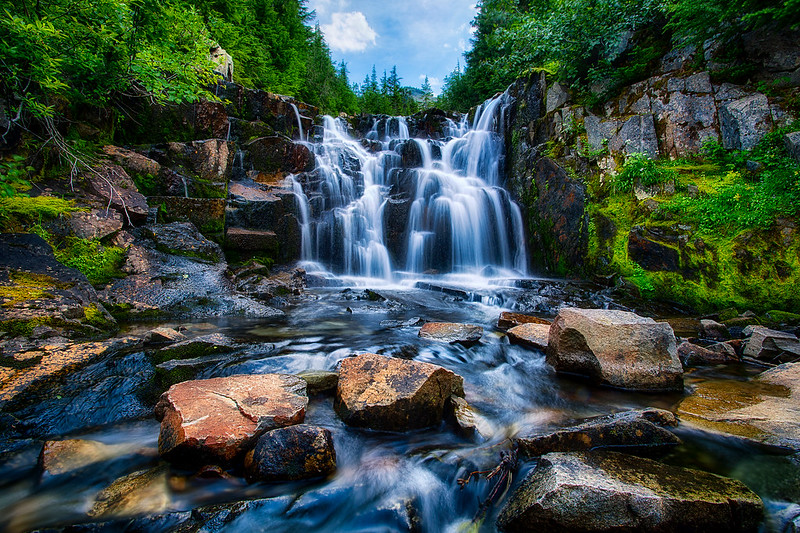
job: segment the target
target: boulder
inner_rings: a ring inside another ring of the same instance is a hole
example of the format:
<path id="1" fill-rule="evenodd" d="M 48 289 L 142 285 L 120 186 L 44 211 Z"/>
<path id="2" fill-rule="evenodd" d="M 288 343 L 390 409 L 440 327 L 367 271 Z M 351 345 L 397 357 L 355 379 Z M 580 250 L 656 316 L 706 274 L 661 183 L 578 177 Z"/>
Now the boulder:
<path id="1" fill-rule="evenodd" d="M 285 481 L 328 476 L 336 470 L 336 454 L 330 430 L 324 428 L 301 424 L 269 431 L 259 438 L 253 450 L 248 453 L 245 459 L 245 468 L 248 478 L 252 481 Z"/>
<path id="2" fill-rule="evenodd" d="M 552 86 L 547 90 L 545 107 L 546 109 L 546 113 L 550 113 L 561 107 L 568 102 L 570 97 L 569 93 L 562 85 L 555 81 Z"/>
<path id="3" fill-rule="evenodd" d="M 763 504 L 760 498 L 739 481 L 696 470 L 667 465 L 643 458 L 605 451 L 574 453 L 552 453 L 541 457 L 536 468 L 525 479 L 502 510 L 497 521 L 499 529 L 511 532 L 540 530 L 563 531 L 656 531 L 662 532 L 707 531 L 757 532 L 762 519 Z"/>
<path id="4" fill-rule="evenodd" d="M 305 145 L 295 143 L 288 139 L 278 136 L 273 136 L 254 140 L 244 146 L 249 153 L 250 161 L 254 169 L 269 174 L 279 174 L 282 178 L 289 174 L 294 174 L 313 170 L 315 165 L 315 156 Z"/>
<path id="5" fill-rule="evenodd" d="M 77 439 L 67 439 L 56 441 L 45 441 L 38 461 L 44 476 L 53 476 L 73 472 L 91 464 L 107 460 L 118 454 L 118 446 L 108 445 L 97 441 Z"/>
<path id="6" fill-rule="evenodd" d="M 520 325 L 529 323 L 550 325 L 552 322 L 549 320 L 529 315 L 503 311 L 499 317 L 497 327 L 506 330 Z"/>
<path id="7" fill-rule="evenodd" d="M 193 338 L 178 342 L 169 346 L 162 348 L 155 354 L 155 358 L 159 361 L 165 361 L 173 359 L 188 359 L 222 353 L 228 353 L 233 351 L 239 347 L 235 342 L 224 334 L 214 333 Z"/>
<path id="8" fill-rule="evenodd" d="M 308 401 L 305 381 L 295 376 L 280 374 L 241 375 L 184 382 L 173 386 L 162 395 L 155 409 L 157 418 L 162 422 L 159 438 L 159 453 L 170 461 L 198 466 L 206 462 L 220 462 L 227 465 L 247 451 L 257 437 L 271 429 L 297 424 L 303 421 Z"/>
<path id="9" fill-rule="evenodd" d="M 547 362 L 558 371 L 585 375 L 601 383 L 624 389 L 654 391 L 683 389 L 682 366 L 677 356 L 675 335 L 668 323 L 656 323 L 653 319 L 638 316 L 630 312 L 596 309 L 565 308 L 560 310 L 550 330 L 549 342 L 547 350 Z"/>
<path id="10" fill-rule="evenodd" d="M 210 236 L 221 234 L 225 229 L 226 202 L 225 198 L 187 198 L 182 196 L 148 196 L 148 204 L 159 209 L 159 221 L 167 223 L 173 222 L 192 223 L 202 234 Z"/>
<path id="11" fill-rule="evenodd" d="M 749 336 L 744 348 L 743 354 L 746 356 L 764 360 L 777 360 L 784 354 L 789 357 L 795 359 L 800 356 L 800 341 L 797 336 L 786 332 L 773 330 L 762 326 L 749 326 L 744 330 L 744 334 Z"/>
<path id="12" fill-rule="evenodd" d="M 800 163 L 800 131 L 797 131 L 786 134 L 784 138 L 784 142 L 787 150 L 792 157 Z"/>
<path id="13" fill-rule="evenodd" d="M 320 370 L 306 370 L 298 374 L 298 377 L 306 381 L 308 393 L 313 394 L 335 392 L 338 384 L 339 377 L 337 373 Z"/>
<path id="14" fill-rule="evenodd" d="M 102 162 L 85 173 L 85 177 L 88 181 L 91 191 L 103 199 L 112 207 L 121 213 L 126 223 L 131 224 L 140 224 L 146 221 L 149 213 L 149 209 L 146 199 L 138 190 L 132 179 L 121 166 L 106 162 Z"/>
<path id="15" fill-rule="evenodd" d="M 704 338 L 719 341 L 723 341 L 730 338 L 730 334 L 726 326 L 710 319 L 701 319 L 700 322 L 701 328 L 699 335 Z"/>
<path id="16" fill-rule="evenodd" d="M 156 244 L 156 248 L 163 252 L 191 257 L 202 261 L 217 262 L 224 258 L 222 251 L 218 244 L 205 238 L 191 222 L 174 222 L 166 224 L 156 224 L 146 229 Z"/>
<path id="17" fill-rule="evenodd" d="M 479 342 L 483 334 L 483 328 L 479 326 L 453 323 L 430 322 L 423 325 L 418 334 L 422 338 L 450 343 L 471 344 Z"/>
<path id="18" fill-rule="evenodd" d="M 451 395 L 464 396 L 463 378 L 444 368 L 433 364 L 386 357 L 368 353 L 343 360 L 339 369 L 339 380 L 336 394 L 335 407 L 338 414 L 349 425 L 384 430 L 399 431 L 427 427 L 437 424 L 442 420 L 445 403 Z"/>
<path id="19" fill-rule="evenodd" d="M 682 363 L 686 367 L 725 364 L 740 361 L 735 355 L 735 351 L 733 356 L 724 348 L 714 350 L 696 345 L 685 341 L 680 344 L 677 348 L 677 353 Z"/>
<path id="20" fill-rule="evenodd" d="M 511 344 L 517 344 L 541 350 L 546 350 L 548 344 L 550 325 L 530 323 L 526 323 L 509 329 L 507 333 Z"/>
<path id="21" fill-rule="evenodd" d="M 119 231 L 123 228 L 123 216 L 117 210 L 97 209 L 86 212 L 77 212 L 72 214 L 69 218 L 69 226 L 72 233 L 77 237 L 83 239 L 102 239 Z"/>
<path id="22" fill-rule="evenodd" d="M 452 394 L 446 407 L 448 420 L 455 425 L 458 431 L 466 436 L 472 436 L 476 434 L 487 439 L 491 438 L 498 431 L 492 423 L 473 408 L 464 398 Z"/>
<path id="23" fill-rule="evenodd" d="M 162 326 L 149 331 L 143 336 L 144 345 L 151 345 L 170 344 L 187 340 L 184 334 L 172 328 Z"/>
<path id="24" fill-rule="evenodd" d="M 225 243 L 226 247 L 234 250 L 254 252 L 276 249 L 278 245 L 278 237 L 274 231 L 227 227 L 225 234 Z"/>
<path id="25" fill-rule="evenodd" d="M 658 140 L 653 115 L 638 115 L 630 118 L 625 122 L 619 130 L 608 142 L 608 147 L 611 152 L 629 155 L 637 153 L 645 154 L 651 158 L 656 158 L 658 155 Z"/>
<path id="26" fill-rule="evenodd" d="M 586 451 L 599 448 L 624 448 L 628 451 L 650 452 L 668 450 L 681 443 L 679 438 L 663 427 L 675 427 L 678 423 L 677 419 L 670 411 L 652 408 L 641 410 L 634 410 L 586 419 L 577 425 L 550 432 L 545 432 L 517 438 L 514 441 L 522 455 L 529 457 L 535 457 L 552 452 Z"/>
<path id="27" fill-rule="evenodd" d="M 800 363 L 786 363 L 765 372 L 748 382 L 727 380 L 721 381 L 707 381 L 697 386 L 691 395 L 682 401 L 677 412 L 683 422 L 709 431 L 728 434 L 769 446 L 796 451 L 800 450 L 800 369 Z"/>
<path id="28" fill-rule="evenodd" d="M 168 467 L 160 466 L 152 469 L 134 472 L 115 481 L 97 495 L 94 504 L 87 514 L 92 518 L 99 518 L 118 515 L 137 515 L 164 512 L 168 507 L 170 500 L 168 482 Z"/>
<path id="29" fill-rule="evenodd" d="M 747 150 L 752 149 L 773 127 L 772 115 L 767 97 L 763 94 L 756 93 L 720 106 L 719 113 L 723 147 L 728 149 Z"/>

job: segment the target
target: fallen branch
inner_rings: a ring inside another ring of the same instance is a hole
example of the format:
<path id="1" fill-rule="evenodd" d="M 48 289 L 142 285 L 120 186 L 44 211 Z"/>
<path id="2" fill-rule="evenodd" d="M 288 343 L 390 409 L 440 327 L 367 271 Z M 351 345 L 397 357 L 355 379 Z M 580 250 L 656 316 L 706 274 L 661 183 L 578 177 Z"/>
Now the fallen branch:
<path id="1" fill-rule="evenodd" d="M 500 462 L 494 469 L 482 471 L 473 471 L 465 478 L 460 478 L 456 481 L 462 489 L 472 481 L 473 477 L 477 479 L 484 475 L 487 480 L 497 478 L 488 496 L 480 505 L 478 511 L 471 522 L 476 523 L 482 519 L 489 508 L 497 501 L 502 500 L 511 485 L 513 478 L 513 473 L 517 467 L 517 448 L 515 447 L 507 452 L 501 452 L 500 457 Z"/>

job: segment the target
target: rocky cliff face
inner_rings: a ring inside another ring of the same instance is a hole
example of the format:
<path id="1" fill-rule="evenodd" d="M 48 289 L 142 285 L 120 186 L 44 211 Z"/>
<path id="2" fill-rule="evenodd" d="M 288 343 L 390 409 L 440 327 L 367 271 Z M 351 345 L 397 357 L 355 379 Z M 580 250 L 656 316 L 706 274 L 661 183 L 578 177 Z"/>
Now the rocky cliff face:
<path id="1" fill-rule="evenodd" d="M 659 159 L 692 158 L 701 152 L 705 143 L 713 141 L 728 149 L 751 150 L 770 132 L 793 123 L 792 105 L 774 87 L 797 82 L 790 74 L 800 68 L 800 57 L 781 44 L 753 37 L 748 57 L 759 58 L 760 69 L 753 77 L 772 81 L 766 84 L 726 82 L 723 69 L 732 66 L 718 64 L 720 53 L 710 42 L 702 53 L 689 48 L 672 51 L 662 59 L 660 70 L 651 77 L 624 88 L 601 106 L 588 106 L 576 100 L 568 89 L 538 73 L 519 80 L 507 90 L 516 99 L 506 114 L 507 188 L 524 209 L 533 271 L 563 275 L 612 274 L 621 261 L 647 274 L 652 293 L 679 300 L 692 290 L 705 295 L 719 290 L 747 293 L 747 287 L 772 279 L 784 284 L 798 277 L 798 263 L 792 258 L 800 246 L 795 220 L 780 220 L 773 229 L 748 231 L 721 246 L 698 237 L 695 228 L 674 214 L 665 217 L 659 209 L 660 201 L 675 194 L 701 195 L 694 183 L 670 181 L 652 187 L 634 183 L 635 198 L 624 205 L 609 205 L 609 184 L 631 156 Z M 788 305 L 792 292 L 777 297 L 775 305 Z M 607 214 L 625 209 L 624 223 Z M 785 138 L 790 153 L 795 145 L 791 134 Z M 660 285 L 673 284 L 677 290 L 660 291 Z M 746 305 L 747 295 L 739 299 Z"/>

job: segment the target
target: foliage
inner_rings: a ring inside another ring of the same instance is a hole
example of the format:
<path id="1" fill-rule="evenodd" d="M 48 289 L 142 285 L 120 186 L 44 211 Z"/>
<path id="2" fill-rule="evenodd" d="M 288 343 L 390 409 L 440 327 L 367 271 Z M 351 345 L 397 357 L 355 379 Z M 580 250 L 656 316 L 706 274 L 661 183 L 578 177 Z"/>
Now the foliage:
<path id="1" fill-rule="evenodd" d="M 379 82 L 374 64 L 371 75 L 367 75 L 362 83 L 358 88 L 358 96 L 359 108 L 362 113 L 375 114 L 402 115 L 410 115 L 418 111 L 418 105 L 412 97 L 409 88 L 401 85 L 402 78 L 398 76 L 396 66 L 393 66 L 389 74 L 385 70 Z"/>
<path id="2" fill-rule="evenodd" d="M 105 284 L 116 278 L 124 277 L 124 273 L 120 270 L 126 254 L 124 249 L 113 246 L 105 246 L 95 239 L 81 239 L 73 237 L 69 237 L 55 243 L 54 252 L 56 259 L 65 265 L 74 268 L 84 274 L 93 285 Z"/>
<path id="3" fill-rule="evenodd" d="M 0 198 L 15 196 L 21 190 L 26 190 L 30 187 L 29 176 L 34 169 L 25 165 L 25 156 L 13 155 L 6 160 L 0 160 Z"/>
<path id="4" fill-rule="evenodd" d="M 0 198 L 0 230 L 7 232 L 17 231 L 25 227 L 41 223 L 46 220 L 81 210 L 73 201 L 49 196 L 30 197 L 24 196 L 15 196 L 7 198 Z"/>
<path id="5" fill-rule="evenodd" d="M 620 193 L 631 192 L 636 184 L 646 187 L 677 179 L 677 172 L 670 168 L 665 166 L 654 159 L 645 154 L 635 153 L 628 157 L 622 169 L 613 179 L 613 188 L 615 192 Z"/>

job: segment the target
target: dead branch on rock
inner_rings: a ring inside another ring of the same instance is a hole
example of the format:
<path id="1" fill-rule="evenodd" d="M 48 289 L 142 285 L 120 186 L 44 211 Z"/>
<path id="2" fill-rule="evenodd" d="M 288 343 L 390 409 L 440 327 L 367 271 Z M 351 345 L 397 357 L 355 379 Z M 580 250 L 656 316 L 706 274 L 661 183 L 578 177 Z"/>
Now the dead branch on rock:
<path id="1" fill-rule="evenodd" d="M 465 478 L 460 478 L 456 481 L 462 489 L 471 481 L 473 477 L 477 479 L 484 475 L 488 481 L 497 478 L 488 496 L 480 505 L 478 511 L 471 522 L 476 523 L 482 519 L 489 508 L 497 501 L 502 500 L 511 485 L 513 478 L 513 472 L 516 470 L 518 462 L 517 457 L 517 448 L 516 446 L 507 452 L 500 452 L 500 463 L 494 468 L 490 470 L 480 471 L 473 471 Z"/>

